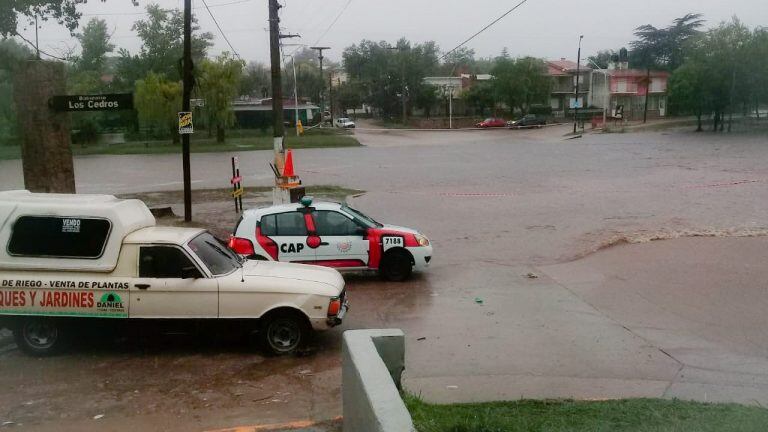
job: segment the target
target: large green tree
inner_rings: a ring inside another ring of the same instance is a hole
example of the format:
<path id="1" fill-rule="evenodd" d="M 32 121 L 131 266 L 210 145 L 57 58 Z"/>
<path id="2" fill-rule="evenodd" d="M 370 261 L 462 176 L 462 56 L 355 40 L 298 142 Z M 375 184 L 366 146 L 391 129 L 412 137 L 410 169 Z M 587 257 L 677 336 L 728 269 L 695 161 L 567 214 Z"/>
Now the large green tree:
<path id="1" fill-rule="evenodd" d="M 241 95 L 256 97 L 260 98 L 267 97 L 271 94 L 271 82 L 270 69 L 262 63 L 258 62 L 250 62 L 245 68 L 243 72 L 238 93 Z"/>
<path id="2" fill-rule="evenodd" d="M 205 101 L 204 109 L 206 114 L 209 131 L 215 128 L 217 141 L 222 144 L 225 140 L 225 129 L 234 125 L 235 119 L 231 103 L 238 94 L 243 70 L 245 66 L 244 62 L 225 52 L 214 60 L 204 60 L 200 68 L 198 80 L 200 93 Z"/>
<path id="3" fill-rule="evenodd" d="M 147 18 L 135 22 L 132 28 L 143 42 L 138 54 L 133 55 L 125 49 L 120 49 L 120 59 L 118 63 L 118 75 L 124 87 L 131 88 L 134 82 L 142 77 L 148 72 L 164 75 L 168 79 L 176 80 L 181 78 L 181 61 L 183 57 L 183 13 L 177 9 L 164 9 L 155 4 L 151 4 L 146 7 Z M 197 65 L 205 58 L 207 50 L 212 44 L 213 36 L 210 32 L 200 33 L 196 20 L 193 16 L 192 52 L 193 64 Z"/>
<path id="4" fill-rule="evenodd" d="M 383 117 L 395 117 L 402 114 L 402 102 L 405 97 L 407 113 L 415 104 L 416 97 L 422 90 L 424 77 L 438 73 L 438 48 L 433 41 L 415 45 L 405 39 L 400 39 L 394 47 L 385 42 L 362 41 L 345 49 L 343 56 L 344 68 L 350 80 L 357 84 L 362 92 L 362 99 L 377 110 Z"/>
<path id="5" fill-rule="evenodd" d="M 492 72 L 493 78 L 492 83 L 497 100 L 506 104 L 511 111 L 518 109 L 523 115 L 527 113 L 531 105 L 545 102 L 550 92 L 551 80 L 546 74 L 546 67 L 543 60 L 531 57 L 525 57 L 514 59 L 501 55 L 497 60 Z"/>
<path id="6" fill-rule="evenodd" d="M 162 75 L 150 72 L 144 79 L 137 81 L 134 98 L 134 104 L 139 116 L 139 120 L 145 125 L 165 136 L 169 133 L 175 143 L 179 143 L 179 136 L 177 132 L 177 114 L 181 106 L 182 96 L 181 84 L 177 81 L 170 81 L 166 79 Z"/>
<path id="7" fill-rule="evenodd" d="M 104 71 L 106 59 L 108 54 L 114 51 L 115 45 L 110 42 L 111 35 L 109 34 L 106 21 L 102 19 L 94 18 L 87 23 L 82 32 L 76 36 L 81 45 L 81 55 L 75 59 L 75 63 L 78 70 L 83 71 L 92 71 L 100 73 Z"/>
<path id="8" fill-rule="evenodd" d="M 704 22 L 701 14 L 689 13 L 682 17 L 675 19 L 669 27 L 659 28 L 649 24 L 643 25 L 636 28 L 634 34 L 638 38 L 631 42 L 630 62 L 634 67 L 651 68 L 661 68 L 672 71 L 679 67 L 683 61 L 686 42 L 700 33 L 700 28 Z"/>

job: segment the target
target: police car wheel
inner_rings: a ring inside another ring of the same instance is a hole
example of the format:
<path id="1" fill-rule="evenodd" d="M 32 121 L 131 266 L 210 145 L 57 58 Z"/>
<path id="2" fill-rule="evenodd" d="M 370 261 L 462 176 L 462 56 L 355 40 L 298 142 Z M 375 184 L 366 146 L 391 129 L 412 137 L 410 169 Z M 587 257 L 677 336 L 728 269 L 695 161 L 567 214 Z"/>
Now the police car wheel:
<path id="1" fill-rule="evenodd" d="M 260 334 L 263 346 L 272 354 L 277 355 L 289 354 L 297 351 L 304 343 L 308 337 L 309 332 L 305 320 L 296 313 L 280 312 L 267 317 L 261 325 Z"/>
<path id="2" fill-rule="evenodd" d="M 400 282 L 409 278 L 412 271 L 412 263 L 410 255 L 405 250 L 392 250 L 385 254 L 380 272 L 383 277 L 389 281 Z"/>
<path id="3" fill-rule="evenodd" d="M 28 318 L 20 322 L 13 332 L 15 341 L 18 347 L 23 351 L 28 354 L 36 356 L 45 356 L 57 353 L 62 347 L 64 343 L 64 335 L 62 331 L 61 326 L 57 320 L 48 318 Z"/>

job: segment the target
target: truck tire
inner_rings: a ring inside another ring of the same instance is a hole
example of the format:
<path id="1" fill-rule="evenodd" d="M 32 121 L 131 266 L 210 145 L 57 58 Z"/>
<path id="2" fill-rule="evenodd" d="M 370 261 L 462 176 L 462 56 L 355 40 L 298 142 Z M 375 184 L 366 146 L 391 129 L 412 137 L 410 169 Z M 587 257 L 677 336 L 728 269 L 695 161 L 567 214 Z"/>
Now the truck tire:
<path id="1" fill-rule="evenodd" d="M 28 354 L 34 356 L 49 356 L 57 353 L 61 351 L 65 344 L 65 333 L 62 328 L 61 321 L 54 319 L 43 317 L 30 317 L 19 320 L 13 330 L 14 339 L 19 349 Z"/>
<path id="2" fill-rule="evenodd" d="M 383 278 L 389 281 L 400 282 L 407 280 L 411 276 L 412 268 L 412 259 L 410 254 L 406 250 L 397 248 L 389 251 L 384 256 L 381 264 L 380 273 Z"/>
<path id="3" fill-rule="evenodd" d="M 305 317 L 298 312 L 286 310 L 281 310 L 270 313 L 260 321 L 259 337 L 262 345 L 270 354 L 277 355 L 284 355 L 294 353 L 308 341 L 310 334 L 310 330 L 309 325 Z"/>

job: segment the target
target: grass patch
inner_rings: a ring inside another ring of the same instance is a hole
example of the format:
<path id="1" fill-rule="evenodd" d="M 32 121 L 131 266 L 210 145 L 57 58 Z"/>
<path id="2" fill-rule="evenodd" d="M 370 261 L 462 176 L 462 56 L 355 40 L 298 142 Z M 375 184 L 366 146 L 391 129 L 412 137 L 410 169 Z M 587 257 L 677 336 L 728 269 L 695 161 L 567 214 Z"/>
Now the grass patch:
<path id="1" fill-rule="evenodd" d="M 122 144 L 104 145 L 91 145 L 87 146 L 71 145 L 74 156 L 87 155 L 118 155 L 141 154 L 162 154 L 181 153 L 181 145 L 174 145 L 168 140 L 163 141 L 135 141 Z M 260 150 L 271 150 L 273 146 L 273 137 L 265 135 L 230 137 L 222 144 L 216 143 L 215 138 L 208 138 L 204 132 L 197 135 L 193 135 L 190 148 L 192 153 L 225 152 Z M 286 137 L 285 146 L 292 149 L 359 146 L 360 144 L 354 136 L 345 131 L 331 129 L 313 130 L 307 132 L 304 136 L 298 137 L 288 134 Z M 21 158 L 20 146 L 0 146 L 0 160 Z"/>
<path id="2" fill-rule="evenodd" d="M 495 402 L 471 404 L 437 405 L 428 404 L 411 395 L 405 395 L 404 399 L 419 432 L 497 432 L 524 431 L 528 432 L 603 431 L 619 432 L 624 431 L 652 431 L 656 432 L 689 431 L 765 431 L 768 426 L 768 409 L 732 404 L 715 404 L 659 399 L 633 399 L 602 401 L 574 401 L 570 400 L 542 401 L 524 400 L 512 402 Z"/>

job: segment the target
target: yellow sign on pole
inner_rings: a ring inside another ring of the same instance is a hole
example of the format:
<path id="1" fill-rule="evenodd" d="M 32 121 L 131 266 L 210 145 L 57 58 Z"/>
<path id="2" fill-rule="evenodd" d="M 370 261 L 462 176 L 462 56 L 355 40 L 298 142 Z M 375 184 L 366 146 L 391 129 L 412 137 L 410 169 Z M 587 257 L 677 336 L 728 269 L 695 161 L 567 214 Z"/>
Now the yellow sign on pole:
<path id="1" fill-rule="evenodd" d="M 244 194 L 244 190 L 241 186 L 241 188 L 237 189 L 232 192 L 232 196 L 236 198 Z"/>
<path id="2" fill-rule="evenodd" d="M 178 112 L 179 126 L 179 134 L 192 134 L 193 132 L 192 112 Z"/>

